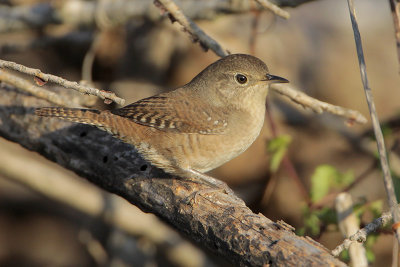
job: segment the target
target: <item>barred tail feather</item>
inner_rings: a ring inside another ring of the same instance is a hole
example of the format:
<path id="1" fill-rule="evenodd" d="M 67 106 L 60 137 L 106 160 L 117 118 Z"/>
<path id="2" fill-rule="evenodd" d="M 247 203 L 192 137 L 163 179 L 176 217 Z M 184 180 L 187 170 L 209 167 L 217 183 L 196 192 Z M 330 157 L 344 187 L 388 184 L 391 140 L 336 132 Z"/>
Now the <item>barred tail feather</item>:
<path id="1" fill-rule="evenodd" d="M 117 116 L 113 116 L 109 111 L 101 111 L 93 109 L 66 108 L 59 107 L 44 107 L 35 109 L 35 115 L 43 117 L 56 117 L 64 120 L 96 126 L 100 129 L 105 131 L 120 139 L 124 141 L 126 140 L 127 135 L 126 131 L 131 129 L 129 127 L 125 127 L 123 123 L 120 122 L 121 117 Z"/>
<path id="2" fill-rule="evenodd" d="M 98 110 L 92 109 L 64 108 L 60 107 L 43 107 L 35 109 L 35 115 L 43 117 L 58 117 L 58 118 L 70 121 L 75 122 L 92 125 L 100 127 L 104 126 L 104 116 L 99 115 L 102 113 Z"/>

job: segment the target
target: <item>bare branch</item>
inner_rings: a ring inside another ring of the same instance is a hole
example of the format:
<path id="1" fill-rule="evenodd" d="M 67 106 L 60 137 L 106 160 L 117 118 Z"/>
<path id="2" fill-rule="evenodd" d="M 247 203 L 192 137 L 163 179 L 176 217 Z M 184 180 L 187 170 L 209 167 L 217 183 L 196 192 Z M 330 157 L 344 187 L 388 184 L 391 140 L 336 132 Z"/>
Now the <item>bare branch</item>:
<path id="1" fill-rule="evenodd" d="M 0 135 L 18 143 L 31 150 L 37 151 L 48 158 L 88 179 L 94 183 L 110 192 L 116 193 L 147 212 L 152 212 L 173 226 L 192 240 L 224 257 L 236 265 L 259 266 L 266 264 L 277 266 L 320 266 L 324 265 L 345 266 L 345 264 L 332 257 L 329 252 L 315 241 L 295 235 L 290 228 L 283 224 L 275 223 L 260 214 L 255 214 L 243 203 L 221 192 L 199 194 L 194 202 L 193 194 L 207 188 L 208 186 L 191 182 L 185 179 L 172 179 L 140 158 L 131 146 L 116 139 L 107 133 L 87 125 L 76 125 L 55 119 L 40 119 L 32 114 L 32 106 L 48 105 L 44 101 L 29 95 L 20 94 L 16 91 L 1 89 L 0 108 Z"/>
<path id="2" fill-rule="evenodd" d="M 387 158 L 387 154 L 384 141 L 382 132 L 376 110 L 374 102 L 371 87 L 370 89 L 367 76 L 366 67 L 360 33 L 358 28 L 358 24 L 356 18 L 354 5 L 352 0 L 348 0 L 348 6 L 353 30 L 359 64 L 361 77 L 369 109 L 377 145 L 381 166 L 383 173 L 384 184 L 386 191 L 388 199 L 389 206 L 393 216 L 394 225 L 400 225 L 400 211 L 397 205 L 397 201 L 395 193 L 394 188 L 393 182 Z M 396 227 L 395 231 L 397 239 L 400 245 L 400 227 Z"/>
<path id="3" fill-rule="evenodd" d="M 335 206 L 337 214 L 339 228 L 344 236 L 348 237 L 355 233 L 359 230 L 359 222 L 356 216 L 353 211 L 353 202 L 350 193 L 340 193 L 336 198 L 335 202 Z M 368 267 L 368 262 L 366 256 L 366 252 L 364 246 L 360 243 L 354 243 L 349 246 L 349 251 L 351 262 L 351 266 L 356 267 Z"/>
<path id="4" fill-rule="evenodd" d="M 390 266 L 394 267 L 398 267 L 399 265 L 399 244 L 396 239 L 397 238 L 393 238 L 393 242 L 392 255 L 392 265 Z"/>
<path id="5" fill-rule="evenodd" d="M 399 0 L 389 0 L 390 5 L 392 14 L 395 31 L 396 45 L 397 49 L 398 61 L 400 65 L 400 18 L 399 20 L 400 14 L 400 4 Z"/>
<path id="6" fill-rule="evenodd" d="M 63 86 L 63 87 L 73 89 L 79 91 L 80 93 L 93 95 L 97 96 L 106 101 L 111 100 L 118 104 L 123 105 L 125 101 L 124 99 L 117 97 L 114 93 L 107 91 L 101 90 L 83 85 L 76 82 L 72 82 L 57 76 L 49 74 L 42 73 L 39 69 L 35 69 L 27 67 L 23 65 L 15 63 L 10 61 L 0 60 L 0 68 L 6 68 L 10 69 L 26 74 L 31 75 L 38 79 L 44 84 L 50 82 Z"/>
<path id="7" fill-rule="evenodd" d="M 357 242 L 362 242 L 362 243 L 366 241 L 368 234 L 369 234 L 376 231 L 381 227 L 385 226 L 386 225 L 392 220 L 392 216 L 391 212 L 386 212 L 382 214 L 382 216 L 374 220 L 363 228 L 359 230 L 348 238 L 346 239 L 338 246 L 332 251 L 332 255 L 336 257 L 338 257 L 342 251 L 349 248 L 352 243 Z"/>
<path id="8" fill-rule="evenodd" d="M 62 106 L 77 106 L 74 102 L 62 97 L 55 93 L 34 85 L 22 78 L 16 76 L 9 72 L 0 69 L 0 81 L 14 86 L 35 96 L 40 98 L 45 99 L 54 104 Z"/>
<path id="9" fill-rule="evenodd" d="M 256 0 L 257 2 L 265 8 L 266 8 L 270 10 L 275 14 L 283 18 L 288 19 L 290 18 L 290 13 L 282 9 L 278 6 L 274 4 L 267 0 Z"/>
<path id="10" fill-rule="evenodd" d="M 201 30 L 199 26 L 186 16 L 178 6 L 171 0 L 155 0 L 154 2 L 156 6 L 161 8 L 168 12 L 170 16 L 172 22 L 176 21 L 180 23 L 189 34 L 191 35 L 194 42 L 199 42 L 201 46 L 205 49 L 211 49 L 217 56 L 223 57 L 229 54 L 226 50 L 221 47 L 216 41 L 209 36 L 202 30 Z"/>
<path id="11" fill-rule="evenodd" d="M 357 111 L 330 104 L 316 99 L 311 97 L 300 91 L 295 89 L 292 85 L 288 84 L 271 84 L 270 88 L 278 93 L 287 97 L 296 103 L 300 104 L 304 107 L 308 107 L 316 113 L 321 114 L 324 110 L 332 114 L 337 115 L 362 124 L 366 123 L 367 119 L 363 115 Z"/>

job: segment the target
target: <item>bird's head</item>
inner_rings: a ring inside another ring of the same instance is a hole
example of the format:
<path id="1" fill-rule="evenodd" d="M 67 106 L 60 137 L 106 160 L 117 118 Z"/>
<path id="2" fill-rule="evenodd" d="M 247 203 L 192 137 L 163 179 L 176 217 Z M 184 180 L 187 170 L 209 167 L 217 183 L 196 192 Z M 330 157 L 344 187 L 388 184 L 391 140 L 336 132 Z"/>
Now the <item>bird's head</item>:
<path id="1" fill-rule="evenodd" d="M 280 77 L 270 74 L 268 68 L 264 62 L 256 57 L 244 54 L 231 54 L 217 61 L 210 65 L 195 77 L 188 85 L 198 94 L 209 102 L 216 105 L 233 106 L 249 108 L 254 105 L 265 104 L 266 98 L 268 92 L 269 84 L 274 83 L 286 83 L 290 81 Z"/>

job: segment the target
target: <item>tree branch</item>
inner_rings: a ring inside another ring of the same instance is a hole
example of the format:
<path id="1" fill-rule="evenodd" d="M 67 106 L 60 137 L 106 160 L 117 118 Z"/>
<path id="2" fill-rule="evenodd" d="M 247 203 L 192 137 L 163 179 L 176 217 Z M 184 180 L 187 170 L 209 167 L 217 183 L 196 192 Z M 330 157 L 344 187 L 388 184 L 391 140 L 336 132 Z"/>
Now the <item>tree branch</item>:
<path id="1" fill-rule="evenodd" d="M 168 12 L 172 22 L 176 21 L 183 26 L 184 30 L 189 33 L 192 38 L 193 42 L 199 42 L 202 47 L 206 50 L 210 49 L 217 55 L 221 57 L 228 56 L 229 52 L 221 47 L 218 42 L 217 42 L 209 36 L 195 23 L 182 12 L 181 8 L 179 8 L 175 2 L 171 0 L 154 0 L 155 5 L 165 12 Z"/>
<path id="2" fill-rule="evenodd" d="M 280 8 L 276 5 L 267 0 L 256 0 L 257 2 L 265 8 L 268 9 L 275 14 L 283 18 L 288 19 L 290 18 L 290 13 Z"/>
<path id="3" fill-rule="evenodd" d="M 400 1 L 398 0 L 389 0 L 391 10 L 393 21 L 395 32 L 396 44 L 398 60 L 398 61 L 400 65 L 400 18 L 399 20 L 400 14 Z"/>
<path id="4" fill-rule="evenodd" d="M 392 219 L 392 215 L 390 211 L 382 214 L 382 216 L 373 220 L 372 222 L 368 224 L 363 228 L 359 230 L 354 234 L 347 238 L 339 245 L 333 250 L 332 249 L 332 253 L 335 257 L 339 256 L 342 251 L 349 248 L 351 244 L 355 242 L 359 242 L 362 243 L 366 241 L 368 234 L 369 234 L 378 230 L 379 228 L 384 226 L 388 224 Z"/>
<path id="5" fill-rule="evenodd" d="M 63 87 L 73 89 L 79 92 L 84 94 L 88 94 L 97 96 L 106 101 L 113 101 L 118 104 L 123 105 L 125 100 L 116 96 L 115 93 L 83 85 L 76 82 L 69 81 L 60 77 L 50 74 L 46 74 L 37 69 L 30 68 L 20 64 L 14 62 L 2 60 L 0 58 L 0 68 L 6 68 L 10 69 L 26 74 L 30 75 L 34 77 L 37 84 L 42 85 L 48 82 L 51 82 L 63 86 Z"/>
<path id="6" fill-rule="evenodd" d="M 382 130 L 379 121 L 371 89 L 369 85 L 366 69 L 366 65 L 363 51 L 361 38 L 355 13 L 355 10 L 353 0 L 347 0 L 354 37 L 358 59 L 361 78 L 369 109 L 378 150 L 383 176 L 383 180 L 387 195 L 389 206 L 393 216 L 394 225 L 398 226 L 394 229 L 396 238 L 400 244 L 400 223 L 400 210 L 397 204 L 398 204 L 395 193 L 394 186 L 388 161 Z"/>
<path id="7" fill-rule="evenodd" d="M 357 217 L 353 211 L 353 203 L 350 193 L 344 192 L 338 195 L 335 200 L 335 208 L 337 213 L 337 217 L 339 228 L 342 233 L 346 238 L 356 233 L 359 229 L 359 221 Z M 351 266 L 356 267 L 367 267 L 368 263 L 366 255 L 366 251 L 362 243 L 352 243 L 349 248 L 349 253 L 351 262 Z"/>
<path id="8" fill-rule="evenodd" d="M 59 95 L 54 92 L 49 91 L 38 86 L 36 86 L 22 78 L 19 77 L 7 71 L 0 69 L 0 81 L 14 86 L 15 87 L 25 91 L 35 96 L 46 100 L 54 104 L 62 106 L 77 106 L 74 102 L 59 96 Z M 1 64 L 1 59 L 0 62 Z"/>
<path id="9" fill-rule="evenodd" d="M 289 227 L 282 223 L 275 223 L 260 214 L 255 214 L 241 202 L 221 192 L 205 193 L 193 198 L 194 194 L 208 186 L 191 182 L 185 179 L 171 179 L 159 170 L 151 166 L 138 155 L 131 146 L 113 138 L 109 134 L 90 126 L 73 124 L 55 119 L 42 119 L 33 115 L 33 107 L 47 105 L 45 101 L 10 89 L 0 88 L 2 97 L 0 99 L 0 135 L 8 139 L 19 143 L 28 149 L 35 151 L 88 179 L 109 192 L 116 193 L 147 212 L 152 212 L 196 242 L 236 264 L 256 266 L 267 264 L 275 266 L 345 266 L 345 264 L 332 257 L 328 251 L 319 244 L 311 239 L 296 236 Z"/>
<path id="10" fill-rule="evenodd" d="M 270 89 L 278 93 L 287 97 L 296 103 L 309 108 L 314 112 L 319 114 L 325 111 L 335 115 L 343 117 L 355 122 L 363 124 L 367 122 L 367 120 L 362 114 L 355 110 L 348 109 L 330 104 L 311 97 L 300 91 L 295 89 L 292 85 L 288 84 L 271 84 Z"/>

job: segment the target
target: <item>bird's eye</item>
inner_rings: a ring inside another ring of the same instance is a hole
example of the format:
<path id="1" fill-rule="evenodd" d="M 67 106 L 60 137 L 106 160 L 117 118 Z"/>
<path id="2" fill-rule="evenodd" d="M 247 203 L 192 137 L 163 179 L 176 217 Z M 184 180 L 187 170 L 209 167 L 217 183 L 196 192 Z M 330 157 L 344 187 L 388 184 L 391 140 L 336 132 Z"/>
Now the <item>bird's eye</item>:
<path id="1" fill-rule="evenodd" d="M 235 77 L 237 82 L 241 84 L 243 84 L 247 83 L 247 77 L 245 75 L 241 74 L 236 74 L 236 75 Z"/>

